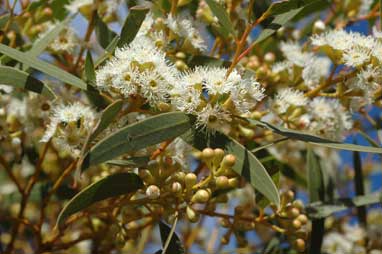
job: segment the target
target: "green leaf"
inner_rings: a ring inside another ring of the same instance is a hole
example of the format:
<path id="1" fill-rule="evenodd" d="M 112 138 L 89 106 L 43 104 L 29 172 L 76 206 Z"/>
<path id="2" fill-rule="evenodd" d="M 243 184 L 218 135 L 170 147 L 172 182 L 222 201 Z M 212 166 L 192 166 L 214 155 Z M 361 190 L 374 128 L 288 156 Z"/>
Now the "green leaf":
<path id="1" fill-rule="evenodd" d="M 95 31 L 97 40 L 102 47 L 105 48 L 110 44 L 117 35 L 116 33 L 108 28 L 107 24 L 104 23 L 97 13 L 95 16 Z"/>
<path id="2" fill-rule="evenodd" d="M 135 6 L 129 9 L 129 13 L 125 21 L 121 31 L 119 43 L 118 41 L 118 47 L 121 47 L 128 44 L 133 41 L 139 30 L 149 10 L 149 8 L 145 6 Z"/>
<path id="3" fill-rule="evenodd" d="M 53 16 L 57 19 L 59 20 L 63 20 L 66 16 L 68 12 L 65 7 L 66 4 L 67 6 L 70 2 L 70 0 L 53 0 L 50 6 L 51 6 L 53 12 Z"/>
<path id="4" fill-rule="evenodd" d="M 161 221 L 160 220 L 159 226 L 162 243 L 163 247 L 167 247 L 165 245 L 168 238 L 171 237 L 168 245 L 167 250 L 159 252 L 162 254 L 166 254 L 164 253 L 171 254 L 184 254 L 185 250 L 181 241 L 175 232 L 175 227 L 176 223 L 174 223 L 172 227 L 170 227 L 165 223 Z"/>
<path id="5" fill-rule="evenodd" d="M 280 206 L 280 199 L 278 189 L 267 171 L 258 159 L 248 150 L 235 140 L 225 135 L 218 132 L 215 134 L 208 137 L 206 133 L 200 130 L 194 128 L 181 137 L 197 149 L 201 150 L 207 147 L 216 148 L 223 148 L 226 152 L 236 156 L 236 162 L 233 168 L 234 171 L 245 178 L 252 186 L 266 197 L 270 201 Z"/>
<path id="6" fill-rule="evenodd" d="M 85 68 L 85 76 L 87 81 L 89 85 L 95 86 L 96 82 L 96 76 L 94 64 L 92 58 L 90 51 L 87 51 L 87 53 L 85 61 L 85 65 L 84 70 Z"/>
<path id="7" fill-rule="evenodd" d="M 287 12 L 274 16 L 273 15 L 271 20 L 270 22 L 267 18 L 264 22 L 264 28 L 254 43 L 257 44 L 263 41 L 272 35 L 279 29 L 283 26 L 298 14 L 303 8 L 303 7 L 297 9 L 293 9 Z"/>
<path id="8" fill-rule="evenodd" d="M 314 145 L 343 150 L 357 151 L 362 152 L 378 153 L 382 153 L 382 148 L 378 147 L 362 146 L 361 145 L 347 144 L 329 140 L 301 131 L 293 130 L 278 126 L 262 121 L 255 120 L 251 119 L 247 119 L 248 122 L 254 125 L 271 130 L 276 133 L 285 137 L 289 138 L 303 141 L 308 142 Z"/>
<path id="9" fill-rule="evenodd" d="M 379 193 L 377 194 L 369 194 L 361 196 L 357 196 L 353 198 L 346 198 L 338 199 L 331 203 L 317 202 L 310 204 L 306 207 L 306 211 L 310 218 L 326 218 L 334 213 L 344 211 L 350 208 L 370 205 L 377 204 L 382 204 L 381 194 Z"/>
<path id="10" fill-rule="evenodd" d="M 77 77 L 51 64 L 30 56 L 26 53 L 25 53 L 2 44 L 0 44 L 0 52 L 22 63 L 32 67 L 32 68 L 40 71 L 61 81 L 72 85 L 84 90 L 88 89 L 86 83 Z"/>
<path id="11" fill-rule="evenodd" d="M 374 147 L 378 147 L 377 148 L 381 146 L 373 139 L 367 134 L 361 130 L 358 130 L 358 133 L 364 138 L 368 141 L 368 143 Z"/>
<path id="12" fill-rule="evenodd" d="M 141 179 L 134 173 L 118 173 L 106 177 L 90 185 L 73 197 L 66 205 L 60 213 L 57 220 L 57 224 L 56 224 L 59 228 L 62 227 L 66 219 L 70 216 L 76 213 L 81 211 L 86 208 L 95 203 L 112 197 L 116 197 L 125 194 L 133 193 L 143 186 Z"/>
<path id="13" fill-rule="evenodd" d="M 311 147 L 309 145 L 307 152 L 307 163 L 306 168 L 307 172 L 309 196 L 310 202 L 323 201 L 325 197 L 325 190 L 323 177 L 322 170 L 317 157 L 313 152 Z M 312 220 L 312 235 L 309 248 L 310 249 L 309 253 L 317 254 L 321 254 L 321 248 L 323 240 L 324 230 L 325 230 L 324 225 L 324 219 L 320 219 L 316 220 Z"/>
<path id="14" fill-rule="evenodd" d="M 94 64 L 91 55 L 89 51 L 88 50 L 85 62 L 85 74 L 86 80 L 89 86 L 88 87 L 87 91 L 85 91 L 86 94 L 90 102 L 99 109 L 102 109 L 106 107 L 109 103 L 100 93 L 95 87 L 96 83 L 96 76 Z"/>
<path id="15" fill-rule="evenodd" d="M 146 156 L 141 156 L 143 157 L 132 157 L 127 159 L 121 160 L 111 160 L 104 162 L 107 164 L 123 167 L 135 167 L 140 168 L 146 166 L 150 160 L 150 158 Z"/>
<path id="16" fill-rule="evenodd" d="M 142 149 L 179 136 L 186 132 L 191 127 L 189 117 L 183 113 L 179 112 L 170 112 L 151 117 L 137 123 L 132 124 L 125 127 L 105 138 L 93 147 L 84 158 L 81 169 L 84 170 L 90 166 L 107 161 L 125 153 Z"/>
<path id="17" fill-rule="evenodd" d="M 328 3 L 326 2 L 328 1 L 320 0 L 290 0 L 286 1 L 280 1 L 273 3 L 263 15 L 265 17 L 275 16 L 281 14 L 286 13 L 292 10 L 303 8 L 312 4 L 314 4 L 318 2 L 322 4 Z"/>
<path id="18" fill-rule="evenodd" d="M 0 79 L 2 84 L 8 85 L 29 90 L 30 91 L 44 95 L 51 99 L 55 99 L 56 96 L 52 90 L 45 84 L 39 80 L 31 76 L 30 74 L 8 66 L 0 66 Z"/>
<path id="19" fill-rule="evenodd" d="M 230 33 L 235 36 L 235 31 L 230 19 L 226 11 L 226 8 L 225 8 L 214 0 L 206 0 L 206 1 L 212 12 L 218 19 L 220 24 L 222 27 L 225 37 L 227 37 L 229 33 Z"/>
<path id="20" fill-rule="evenodd" d="M 95 129 L 91 135 L 89 139 L 89 143 L 90 142 L 96 138 L 99 134 L 109 126 L 116 117 L 122 108 L 123 104 L 123 100 L 118 100 L 111 104 L 103 111 L 99 121 Z"/>
<path id="21" fill-rule="evenodd" d="M 355 173 L 354 180 L 354 181 L 356 196 L 361 196 L 365 194 L 364 181 L 364 179 L 362 169 L 362 163 L 360 153 L 355 151 L 354 153 L 353 151 L 353 165 Z M 366 208 L 365 206 L 361 206 L 357 208 L 357 214 L 359 221 L 363 226 L 367 226 L 367 221 L 366 216 L 367 216 L 366 212 Z"/>

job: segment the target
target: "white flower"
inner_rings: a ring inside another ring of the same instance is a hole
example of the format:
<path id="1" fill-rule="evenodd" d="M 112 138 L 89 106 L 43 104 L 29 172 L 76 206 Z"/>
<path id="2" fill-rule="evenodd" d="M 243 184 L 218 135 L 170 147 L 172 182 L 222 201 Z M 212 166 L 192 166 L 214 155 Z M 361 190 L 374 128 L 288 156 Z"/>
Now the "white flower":
<path id="1" fill-rule="evenodd" d="M 355 39 L 356 35 L 356 34 L 351 32 L 349 33 L 343 30 L 333 30 L 328 32 L 317 35 L 317 34 L 311 37 L 311 40 L 313 45 L 322 47 L 323 46 L 328 46 L 336 50 L 342 51 L 351 48 Z"/>
<path id="2" fill-rule="evenodd" d="M 197 28 L 199 25 L 199 30 L 201 25 L 199 24 L 194 24 L 192 21 L 192 17 L 188 15 L 184 14 L 182 14 L 175 17 L 171 15 L 169 15 L 165 21 L 165 23 L 170 30 L 174 33 L 181 37 L 186 38 L 191 45 L 196 49 L 203 51 L 207 49 L 206 43 Z"/>
<path id="3" fill-rule="evenodd" d="M 346 65 L 352 67 L 358 67 L 370 61 L 370 58 L 371 54 L 370 50 L 364 47 L 359 46 L 355 46 L 345 50 L 343 54 L 343 60 L 345 64 Z"/>
<path id="4" fill-rule="evenodd" d="M 61 32 L 49 45 L 49 48 L 54 52 L 63 52 L 72 53 L 79 44 L 79 40 L 75 32 L 72 28 L 68 27 L 65 27 Z M 51 29 L 55 27 L 52 23 L 52 27 L 48 29 Z"/>
<path id="5" fill-rule="evenodd" d="M 382 31 L 381 31 L 375 26 L 373 26 L 372 31 L 373 36 L 378 39 L 382 39 Z"/>
<path id="6" fill-rule="evenodd" d="M 276 109 L 276 111 L 282 114 L 286 113 L 288 109 L 292 106 L 297 107 L 299 107 L 307 105 L 308 99 L 304 96 L 303 92 L 290 88 L 283 88 L 278 91 L 275 97 L 274 101 L 274 105 Z"/>
<path id="7" fill-rule="evenodd" d="M 289 61 L 280 61 L 282 62 L 278 62 L 272 65 L 272 72 L 276 73 L 280 73 L 286 71 L 288 71 L 288 74 L 292 74 L 293 67 L 293 63 Z"/>
<path id="8" fill-rule="evenodd" d="M 87 136 L 92 130 L 95 124 L 95 114 L 91 108 L 77 102 L 69 105 L 61 105 L 57 106 L 53 109 L 53 113 L 50 118 L 50 122 L 44 135 L 41 140 L 41 142 L 47 142 L 51 139 L 56 146 L 66 152 L 72 153 L 76 156 L 80 153 L 81 147 Z"/>
<path id="9" fill-rule="evenodd" d="M 336 232 L 330 232 L 324 236 L 322 247 L 322 251 L 326 253 L 334 254 L 338 254 L 351 253 L 353 247 L 353 243 L 350 241 L 344 236 Z"/>
<path id="10" fill-rule="evenodd" d="M 177 83 L 178 77 L 178 71 L 166 58 L 165 53 L 159 50 L 150 39 L 145 36 L 141 36 L 135 38 L 128 46 L 117 49 L 115 53 L 115 57 L 111 60 L 103 67 L 97 71 L 96 79 L 96 83 L 99 88 L 105 91 L 119 94 L 126 98 L 131 95 L 135 94 L 140 95 L 148 101 L 153 107 L 159 102 L 165 100 L 166 96 L 172 89 L 173 85 Z"/>
<path id="11" fill-rule="evenodd" d="M 312 88 L 320 84 L 321 79 L 326 77 L 328 76 L 330 72 L 331 62 L 327 57 L 314 57 L 309 61 L 308 61 L 304 67 L 302 74 L 302 77 L 306 85 Z"/>
<path id="12" fill-rule="evenodd" d="M 219 129 L 220 129 L 225 125 L 232 120 L 231 115 L 230 113 L 226 111 L 221 107 L 219 105 L 211 106 L 211 104 L 207 104 L 199 113 L 198 111 L 197 120 L 197 126 L 202 128 L 207 127 L 211 130 L 213 131 Z"/>
<path id="13" fill-rule="evenodd" d="M 298 42 L 282 42 L 280 46 L 280 48 L 287 60 L 288 60 L 293 63 L 293 64 L 301 67 L 305 66 L 308 61 L 313 57 L 313 53 L 307 52 L 302 52 L 302 49 Z"/>
<path id="14" fill-rule="evenodd" d="M 312 118 L 311 123 L 309 127 L 314 133 L 331 139 L 338 140 L 342 139 L 344 132 L 352 128 L 352 123 L 351 116 L 340 103 L 338 100 L 318 97 L 309 103 L 309 112 Z"/>
<path id="15" fill-rule="evenodd" d="M 259 82 L 258 82 L 252 78 L 244 79 L 231 89 L 231 98 L 234 104 L 237 111 L 242 114 L 246 114 L 250 112 L 250 110 L 254 108 L 260 100 L 261 101 L 265 96 L 264 93 L 265 89 L 261 86 Z"/>

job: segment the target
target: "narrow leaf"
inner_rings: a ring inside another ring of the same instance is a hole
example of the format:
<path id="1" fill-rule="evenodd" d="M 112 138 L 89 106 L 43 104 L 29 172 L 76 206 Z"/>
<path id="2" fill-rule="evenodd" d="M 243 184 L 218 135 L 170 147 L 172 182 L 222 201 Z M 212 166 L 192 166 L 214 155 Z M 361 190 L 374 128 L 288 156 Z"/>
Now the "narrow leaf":
<path id="1" fill-rule="evenodd" d="M 163 254 L 167 253 L 168 254 L 184 254 L 185 252 L 183 245 L 181 241 L 175 232 L 175 228 L 177 219 L 176 218 L 175 222 L 171 228 L 165 223 L 161 221 L 160 220 L 159 226 L 162 243 L 163 247 L 163 250 L 159 253 Z M 167 245 L 167 249 L 164 247 L 166 247 L 166 243 L 169 238 L 169 240 Z"/>
<path id="2" fill-rule="evenodd" d="M 235 33 L 236 34 L 230 19 L 226 11 L 226 8 L 225 8 L 215 0 L 206 0 L 206 1 L 212 12 L 218 19 L 220 24 L 222 27 L 227 37 L 229 33 L 232 33 L 235 37 Z"/>
<path id="3" fill-rule="evenodd" d="M 233 168 L 234 171 L 245 178 L 252 186 L 266 197 L 270 201 L 277 205 L 280 205 L 280 199 L 278 189 L 267 171 L 258 159 L 248 150 L 235 140 L 223 134 L 217 132 L 215 135 L 211 135 L 208 139 L 206 133 L 197 129 L 193 129 L 181 137 L 197 149 L 201 150 L 207 147 L 216 148 L 223 148 L 226 152 L 236 156 L 236 162 Z"/>
<path id="4" fill-rule="evenodd" d="M 97 40 L 102 47 L 105 48 L 110 44 L 110 42 L 118 35 L 113 31 L 108 28 L 108 27 L 97 14 L 95 17 L 95 31 Z"/>
<path id="5" fill-rule="evenodd" d="M 85 65 L 84 70 L 85 68 L 85 73 L 86 79 L 88 83 L 89 84 L 93 86 L 95 85 L 96 81 L 96 76 L 95 69 L 91 54 L 90 55 L 90 51 L 88 51 L 86 57 L 85 61 Z"/>
<path id="6" fill-rule="evenodd" d="M 378 204 L 382 204 L 381 196 L 378 192 L 378 194 L 369 194 L 361 196 L 357 196 L 353 198 L 346 198 L 335 200 L 333 203 L 317 202 L 311 204 L 306 207 L 306 210 L 310 218 L 324 218 L 329 216 L 334 213 L 344 211 L 350 208 L 369 205 Z"/>
<path id="7" fill-rule="evenodd" d="M 51 99 L 55 99 L 56 97 L 53 91 L 45 84 L 41 81 L 31 76 L 30 74 L 8 66 L 0 66 L 0 79 L 2 84 L 8 85 L 29 90 L 30 91 L 44 95 Z"/>
<path id="8" fill-rule="evenodd" d="M 81 168 L 84 170 L 90 166 L 107 161 L 125 153 L 138 150 L 179 136 L 186 132 L 191 127 L 189 117 L 183 113 L 177 112 L 170 112 L 151 117 L 137 123 L 132 124 L 125 127 L 105 138 L 95 145 L 85 157 Z"/>
<path id="9" fill-rule="evenodd" d="M 111 104 L 103 111 L 99 121 L 96 127 L 90 137 L 89 142 L 90 142 L 96 138 L 99 134 L 109 126 L 116 117 L 122 108 L 123 104 L 122 100 L 118 100 Z"/>
<path id="10" fill-rule="evenodd" d="M 251 119 L 246 119 L 252 124 L 264 128 L 266 128 L 278 134 L 289 138 L 303 141 L 308 142 L 315 145 L 320 146 L 337 149 L 363 152 L 378 153 L 382 153 L 382 148 L 378 147 L 364 146 L 351 144 L 347 144 L 329 140 L 301 131 L 293 130 L 271 124 L 263 121 L 259 121 Z"/>
<path id="11" fill-rule="evenodd" d="M 82 210 L 99 201 L 125 194 L 132 193 L 136 191 L 144 185 L 141 180 L 136 174 L 130 173 L 118 173 L 106 177 L 90 185 L 80 192 L 69 201 L 63 209 L 59 215 L 57 221 L 57 226 L 60 227 L 64 224 L 65 220 L 70 216 Z"/>
<path id="12" fill-rule="evenodd" d="M 146 156 L 142 156 L 144 157 L 132 157 L 127 159 L 121 160 L 110 160 L 105 162 L 105 163 L 116 166 L 125 167 L 138 167 L 138 168 L 146 166 L 150 160 L 150 158 Z"/>
<path id="13" fill-rule="evenodd" d="M 362 165 L 360 153 L 355 151 L 354 153 L 353 151 L 353 164 L 355 173 L 354 180 L 356 196 L 361 196 L 365 194 L 364 183 L 364 181 L 362 169 Z M 365 206 L 361 206 L 357 208 L 357 213 L 359 221 L 363 226 L 367 226 L 366 212 L 366 208 Z"/>
<path id="14" fill-rule="evenodd" d="M 125 21 L 121 31 L 120 38 L 118 45 L 120 47 L 128 44 L 133 41 L 139 30 L 149 10 L 149 8 L 145 6 L 135 6 L 129 9 L 129 13 Z"/>
<path id="15" fill-rule="evenodd" d="M 308 147 L 307 154 L 307 164 L 306 168 L 307 172 L 309 197 L 310 202 L 323 201 L 325 197 L 324 188 L 324 184 L 322 172 L 319 162 L 316 156 L 313 152 L 311 147 Z M 319 219 L 317 220 L 312 220 L 312 235 L 309 248 L 310 249 L 309 253 L 316 254 L 320 254 L 323 240 L 324 230 L 324 219 Z"/>
<path id="16" fill-rule="evenodd" d="M 18 61 L 44 73 L 64 82 L 85 90 L 87 87 L 86 83 L 77 77 L 53 65 L 49 63 L 36 58 L 32 57 L 25 53 L 2 44 L 0 44 L 0 52 Z"/>

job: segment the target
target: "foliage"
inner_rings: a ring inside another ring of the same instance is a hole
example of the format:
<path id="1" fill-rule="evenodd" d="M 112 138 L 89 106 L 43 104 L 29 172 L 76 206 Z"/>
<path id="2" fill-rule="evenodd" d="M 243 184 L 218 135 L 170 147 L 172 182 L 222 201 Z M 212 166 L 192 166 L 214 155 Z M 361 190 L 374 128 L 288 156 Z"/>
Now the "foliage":
<path id="1" fill-rule="evenodd" d="M 380 133 L 381 119 L 371 114 L 382 106 L 382 62 L 381 1 L 293 0 L 276 1 L 260 0 L 172 0 L 134 1 L 108 0 L 18 0 L 1 2 L 5 13 L 0 16 L 0 203 L 0 253 L 160 253 L 176 254 L 191 253 L 198 248 L 208 253 L 381 253 L 382 246 L 376 235 L 381 234 L 382 214 L 380 210 L 381 194 L 369 188 L 370 169 L 381 159 Z M 369 33 L 351 32 L 352 24 L 367 23 Z M 345 221 L 353 218 L 359 223 L 355 227 Z M 351 135 L 363 144 L 348 141 Z M 254 232 L 261 241 L 255 241 L 249 232 Z M 353 152 L 340 157 L 339 150 Z M 79 23 L 84 31 L 75 31 Z M 205 217 L 217 218 L 213 223 Z M 305 194 L 309 200 L 299 200 Z"/>

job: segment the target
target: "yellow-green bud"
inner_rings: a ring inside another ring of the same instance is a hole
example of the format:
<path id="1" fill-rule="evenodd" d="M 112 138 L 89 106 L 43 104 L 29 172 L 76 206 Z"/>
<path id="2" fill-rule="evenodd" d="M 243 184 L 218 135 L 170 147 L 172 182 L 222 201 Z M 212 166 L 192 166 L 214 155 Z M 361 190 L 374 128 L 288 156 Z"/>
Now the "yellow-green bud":
<path id="1" fill-rule="evenodd" d="M 303 239 L 299 238 L 295 240 L 293 244 L 296 250 L 300 252 L 301 252 L 305 251 L 306 245 L 305 241 Z"/>
<path id="2" fill-rule="evenodd" d="M 300 200 L 297 200 L 293 201 L 292 205 L 301 211 L 304 209 L 304 205 L 302 201 Z"/>
<path id="3" fill-rule="evenodd" d="M 233 167 L 236 161 L 236 157 L 234 156 L 235 155 L 230 154 L 226 155 L 223 159 L 221 164 L 222 168 L 226 169 L 231 168 Z"/>
<path id="4" fill-rule="evenodd" d="M 172 191 L 175 193 L 180 193 L 182 190 L 182 185 L 178 182 L 173 182 L 172 185 Z"/>
<path id="5" fill-rule="evenodd" d="M 197 191 L 193 196 L 191 200 L 192 202 L 197 203 L 204 203 L 208 202 L 208 201 L 210 198 L 210 193 L 207 191 L 203 189 L 201 189 Z"/>
<path id="6" fill-rule="evenodd" d="M 186 214 L 189 221 L 194 223 L 198 221 L 200 217 L 200 215 L 194 210 L 189 206 L 187 206 L 186 209 Z"/>
<path id="7" fill-rule="evenodd" d="M 193 173 L 188 173 L 187 175 L 186 173 L 185 180 L 185 184 L 187 189 L 190 189 L 191 188 L 196 184 L 197 180 L 197 176 Z"/>
<path id="8" fill-rule="evenodd" d="M 298 219 L 301 223 L 303 225 L 307 224 L 308 220 L 307 216 L 305 214 L 301 214 L 297 217 L 297 221 Z M 296 207 L 295 209 L 297 209 Z"/>
<path id="9" fill-rule="evenodd" d="M 225 176 L 218 176 L 215 181 L 216 181 L 216 187 L 219 189 L 224 189 L 229 187 L 229 179 Z"/>
<path id="10" fill-rule="evenodd" d="M 208 161 L 212 159 L 213 158 L 215 154 L 213 149 L 209 148 L 205 148 L 202 152 L 202 157 L 203 159 Z"/>
<path id="11" fill-rule="evenodd" d="M 235 178 L 232 178 L 228 180 L 229 186 L 231 188 L 235 188 L 239 186 L 239 180 L 236 176 Z"/>
<path id="12" fill-rule="evenodd" d="M 290 218 L 295 218 L 300 215 L 300 213 L 299 209 L 296 208 L 292 206 L 289 206 L 287 209 L 287 216 Z"/>
<path id="13" fill-rule="evenodd" d="M 175 56 L 176 58 L 181 59 L 185 59 L 186 58 L 186 54 L 183 52 L 177 52 Z"/>
<path id="14" fill-rule="evenodd" d="M 302 224 L 298 219 L 294 219 L 296 220 L 293 220 L 292 225 L 295 230 L 296 228 L 296 230 L 301 228 Z"/>
<path id="15" fill-rule="evenodd" d="M 217 149 L 214 149 L 214 153 L 215 155 L 214 160 L 214 164 L 216 165 L 220 164 L 220 163 L 223 158 L 225 153 L 223 152 L 225 151 L 219 148 L 215 148 Z"/>
<path id="16" fill-rule="evenodd" d="M 155 185 L 151 185 L 147 187 L 146 192 L 147 197 L 151 199 L 155 199 L 159 198 L 160 194 L 160 189 Z"/>

